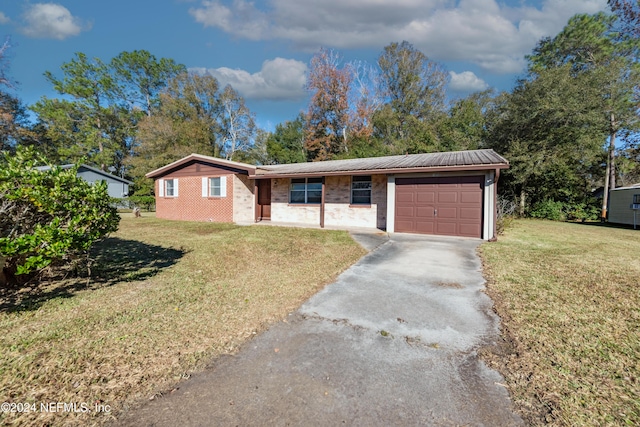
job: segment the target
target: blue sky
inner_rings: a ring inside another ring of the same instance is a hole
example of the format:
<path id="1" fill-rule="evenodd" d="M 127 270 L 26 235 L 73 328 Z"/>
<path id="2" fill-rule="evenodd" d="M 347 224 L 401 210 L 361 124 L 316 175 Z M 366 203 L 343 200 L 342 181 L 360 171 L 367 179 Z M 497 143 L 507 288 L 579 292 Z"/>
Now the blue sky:
<path id="1" fill-rule="evenodd" d="M 441 62 L 450 74 L 449 96 L 453 98 L 490 87 L 508 91 L 523 70 L 525 56 L 541 37 L 557 35 L 571 15 L 606 10 L 606 0 L 269 0 L 262 1 L 232 0 L 115 0 L 103 1 L 81 0 L 54 0 L 50 3 L 24 0 L 0 0 L 0 35 L 11 36 L 10 75 L 20 83 L 13 93 L 29 105 L 44 96 L 57 96 L 42 75 L 47 70 L 61 77 L 60 66 L 78 52 L 107 61 L 122 51 L 147 50 L 157 57 L 171 58 L 191 69 L 211 73 L 224 84 L 229 83 L 243 95 L 261 127 L 271 130 L 277 123 L 294 118 L 307 105 L 308 95 L 304 90 L 305 74 L 310 57 L 321 46 L 336 50 L 345 61 L 359 60 L 374 63 L 385 45 L 393 41 L 407 40 L 433 60 Z"/>

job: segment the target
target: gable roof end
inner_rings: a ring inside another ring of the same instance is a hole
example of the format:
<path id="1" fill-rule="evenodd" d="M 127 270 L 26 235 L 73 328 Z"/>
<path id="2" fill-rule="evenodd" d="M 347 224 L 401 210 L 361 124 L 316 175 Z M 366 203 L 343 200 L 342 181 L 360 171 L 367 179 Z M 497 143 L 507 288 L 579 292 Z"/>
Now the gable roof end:
<path id="1" fill-rule="evenodd" d="M 148 173 L 145 176 L 149 178 L 155 178 L 167 173 L 172 170 L 192 161 L 200 161 L 216 165 L 228 167 L 245 171 L 250 175 L 255 174 L 256 167 L 255 166 L 244 163 L 227 160 L 209 156 L 201 155 L 194 153 L 190 155 L 164 166 Z"/>

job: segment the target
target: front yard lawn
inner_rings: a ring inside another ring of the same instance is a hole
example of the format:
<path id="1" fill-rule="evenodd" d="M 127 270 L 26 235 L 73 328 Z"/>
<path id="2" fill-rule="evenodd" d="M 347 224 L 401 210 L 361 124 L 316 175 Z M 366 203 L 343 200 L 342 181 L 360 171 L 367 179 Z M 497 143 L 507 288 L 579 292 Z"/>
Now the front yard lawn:
<path id="1" fill-rule="evenodd" d="M 501 319 L 506 341 L 496 354 L 487 355 L 490 364 L 502 372 L 517 407 L 532 425 L 548 423 L 559 426 L 640 425 L 640 231 L 590 224 L 578 224 L 528 220 L 519 220 L 495 243 L 484 244 L 481 248 L 488 282 L 488 291 L 496 303 L 496 310 Z"/>
<path id="2" fill-rule="evenodd" d="M 95 253 L 99 263 L 93 267 L 92 279 L 61 280 L 49 284 L 36 293 L 0 293 L 0 402 L 36 404 L 36 412 L 0 414 L 0 424 L 41 425 L 87 425 L 105 423 L 126 406 L 171 390 L 172 386 L 219 355 L 232 352 L 269 324 L 283 318 L 365 253 L 345 232 L 258 226 L 246 227 L 224 224 L 179 222 L 124 215 L 118 233 L 100 244 Z M 67 407 L 55 412 L 42 411 L 40 404 L 76 403 L 77 412 L 66 411 Z M 94 412 L 95 404 L 110 408 L 110 413 Z M 83 403 L 91 410 L 83 413 Z"/>

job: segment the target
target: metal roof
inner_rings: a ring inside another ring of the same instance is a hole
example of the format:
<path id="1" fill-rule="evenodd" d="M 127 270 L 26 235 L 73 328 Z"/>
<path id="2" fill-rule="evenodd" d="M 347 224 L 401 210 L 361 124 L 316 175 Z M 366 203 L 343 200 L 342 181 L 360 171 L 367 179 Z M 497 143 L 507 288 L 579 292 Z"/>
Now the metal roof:
<path id="1" fill-rule="evenodd" d="M 640 190 L 640 183 L 636 183 L 629 186 L 622 187 L 618 187 L 614 189 L 610 190 L 612 191 L 621 190 L 637 189 Z"/>
<path id="2" fill-rule="evenodd" d="M 273 176 L 319 174 L 335 174 L 343 172 L 353 173 L 374 172 L 378 171 L 382 173 L 412 171 L 416 169 L 483 169 L 506 168 L 509 164 L 507 160 L 489 148 L 482 150 L 413 154 L 377 157 L 289 164 L 256 166 L 256 177 L 267 176 Z"/>

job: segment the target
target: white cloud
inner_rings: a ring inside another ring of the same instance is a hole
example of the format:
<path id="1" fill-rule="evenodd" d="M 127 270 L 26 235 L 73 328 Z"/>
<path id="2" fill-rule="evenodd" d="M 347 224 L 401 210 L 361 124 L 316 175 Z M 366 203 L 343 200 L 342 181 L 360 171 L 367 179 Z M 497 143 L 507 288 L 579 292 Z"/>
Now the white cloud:
<path id="1" fill-rule="evenodd" d="M 303 98 L 306 94 L 305 89 L 307 67 L 305 63 L 292 59 L 277 58 L 264 61 L 260 71 L 252 74 L 244 70 L 238 69 L 232 69 L 224 67 L 212 69 L 200 68 L 191 68 L 190 71 L 202 74 L 206 73 L 215 77 L 223 87 L 229 84 L 243 96 L 247 99 L 292 100 Z"/>
<path id="2" fill-rule="evenodd" d="M 226 32 L 240 35 L 245 38 L 252 40 L 258 40 L 264 37 L 264 32 L 267 27 L 267 22 L 263 13 L 254 8 L 252 3 L 248 3 L 243 0 L 234 0 L 231 8 L 224 5 L 217 1 L 202 0 L 202 8 L 190 8 L 189 13 L 195 18 L 196 22 L 202 23 L 206 27 L 216 27 L 221 29 Z"/>
<path id="3" fill-rule="evenodd" d="M 449 72 L 450 77 L 449 88 L 454 91 L 459 92 L 473 92 L 482 91 L 488 88 L 489 85 L 470 71 L 466 71 L 459 73 L 453 71 Z"/>
<path id="4" fill-rule="evenodd" d="M 5 24 L 9 22 L 10 22 L 9 16 L 8 18 L 4 13 L 0 11 L 0 24 Z"/>
<path id="5" fill-rule="evenodd" d="M 606 9 L 606 0 L 542 0 L 540 7 L 527 6 L 509 7 L 497 0 L 397 0 L 391 3 L 378 0 L 269 0 L 260 4 L 268 5 L 258 9 L 256 3 L 243 0 L 201 0 L 201 7 L 189 9 L 198 23 L 220 29 L 238 37 L 254 40 L 279 39 L 292 41 L 298 48 L 311 51 L 323 46 L 341 49 L 360 48 L 381 48 L 393 41 L 408 40 L 434 60 L 468 60 L 492 72 L 509 73 L 520 71 L 524 64 L 523 56 L 530 51 L 541 37 L 554 35 L 561 30 L 571 16 L 577 13 L 592 13 Z"/>
<path id="6" fill-rule="evenodd" d="M 83 26 L 80 20 L 72 15 L 68 9 L 61 5 L 53 3 L 36 3 L 29 7 L 24 16 L 25 25 L 21 30 L 26 36 L 34 38 L 50 38 L 62 40 L 71 36 L 76 36 L 83 30 Z"/>

